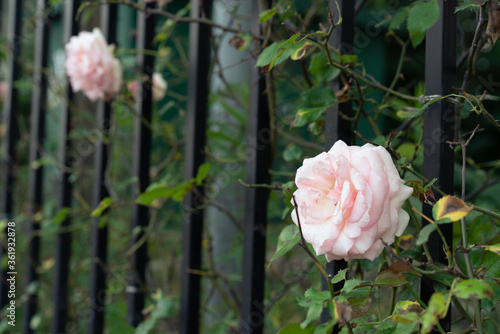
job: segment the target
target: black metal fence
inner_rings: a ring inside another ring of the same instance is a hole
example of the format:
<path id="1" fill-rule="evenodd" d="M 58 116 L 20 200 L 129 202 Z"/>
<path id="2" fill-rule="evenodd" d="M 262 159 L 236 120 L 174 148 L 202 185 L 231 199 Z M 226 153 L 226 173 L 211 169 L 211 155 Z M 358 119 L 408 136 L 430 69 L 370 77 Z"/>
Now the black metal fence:
<path id="1" fill-rule="evenodd" d="M 243 282 L 241 312 L 241 333 L 262 333 L 264 320 L 265 251 L 268 189 L 246 189 L 244 236 Z M 202 152 L 206 142 L 208 80 L 210 45 L 210 27 L 200 23 L 191 23 L 189 39 L 189 68 L 187 116 L 187 135 L 185 147 L 185 179 L 192 179 L 205 158 Z M 5 96 L 3 121 L 6 130 L 3 145 L 2 188 L 1 211 L 6 220 L 13 216 L 13 190 L 16 185 L 15 174 L 16 115 L 19 111 L 18 100 L 18 89 L 14 83 L 20 78 L 19 60 L 23 35 L 21 21 L 24 0 L 11 0 L 1 4 L 3 12 L 8 10 L 8 30 L 1 33 L 9 39 L 6 61 L 8 89 Z M 455 81 L 455 1 L 440 0 L 441 18 L 427 33 L 426 72 L 426 96 L 449 94 Z M 268 168 L 270 164 L 269 115 L 266 99 L 266 80 L 255 68 L 251 73 L 248 118 L 246 183 L 253 184 L 270 182 Z M 438 178 L 439 185 L 446 193 L 453 190 L 453 152 L 444 142 L 452 139 L 454 108 L 444 101 L 434 104 L 425 111 L 425 134 L 423 139 L 425 151 L 424 174 L 427 179 Z M 185 269 L 201 269 L 201 251 L 203 214 L 202 210 L 188 210 L 185 217 L 183 250 L 180 325 L 181 333 L 198 333 L 200 301 L 200 276 Z M 47 106 L 47 79 L 43 69 L 47 67 L 48 55 L 47 40 L 51 21 L 42 13 L 48 8 L 49 0 L 38 0 L 34 58 L 34 84 L 31 101 L 31 141 L 29 158 L 31 162 L 39 159 L 44 146 L 45 113 Z M 106 261 L 108 230 L 95 218 L 92 229 L 92 258 L 88 333 L 102 333 L 105 313 L 106 273 L 102 268 Z M 151 133 L 144 121 L 151 121 L 152 99 L 150 81 L 146 80 L 140 85 L 136 107 L 137 118 L 135 126 L 133 153 L 133 172 L 138 179 L 136 193 L 144 191 L 149 183 Z M 66 333 L 67 329 L 69 294 L 68 285 L 71 236 L 69 232 L 61 232 L 57 237 L 55 260 L 53 333 Z M 43 205 L 42 191 L 43 167 L 31 169 L 28 196 L 30 221 L 26 221 L 33 235 L 29 244 L 29 261 L 25 261 L 27 266 L 26 286 L 38 279 L 35 267 L 39 265 L 42 239 L 35 233 L 40 227 L 35 214 Z M 66 84 L 66 98 L 61 111 L 59 164 L 64 167 L 57 189 L 59 209 L 72 206 L 72 189 L 67 170 L 71 165 L 69 136 L 71 129 L 72 105 L 75 101 L 70 86 Z M 128 301 L 127 321 L 135 327 L 143 319 L 145 268 L 147 261 L 147 251 L 144 243 L 133 255 L 127 289 Z M 335 32 L 332 43 L 346 52 L 355 49 L 354 19 L 356 2 L 349 0 L 338 1 L 344 22 Z M 351 124 L 341 119 L 339 111 L 347 115 L 351 113 L 351 105 L 344 103 L 329 111 L 326 120 L 326 150 L 339 138 L 349 143 L 352 137 Z M 94 208 L 107 196 L 104 177 L 107 164 L 107 144 L 101 140 L 95 144 Z M 151 49 L 154 35 L 155 16 L 138 12 L 137 17 L 137 49 Z M 110 44 L 116 41 L 117 4 L 101 5 L 101 28 Z M 76 17 L 80 0 L 66 0 L 64 4 L 64 41 L 80 32 Z M 23 333 L 31 333 L 30 322 L 39 307 L 36 294 L 28 293 L 22 323 Z M 108 132 L 112 118 L 110 104 L 102 101 L 97 104 L 98 128 L 104 133 Z M 9 277 L 16 274 L 15 269 L 3 268 L 1 273 L 0 306 L 5 307 L 8 303 Z M 210 17 L 212 1 L 191 0 L 191 18 Z M 135 203 L 132 209 L 131 229 L 147 222 L 148 208 Z M 144 74 L 151 76 L 155 57 L 138 52 L 137 67 Z M 198 209 L 204 190 L 200 188 L 185 197 L 185 206 Z M 258 0 L 252 0 L 252 31 L 258 34 L 260 30 Z M 442 254 L 441 240 L 429 241 L 433 258 L 438 259 Z M 422 300 L 428 300 L 434 287 L 425 278 L 422 282 Z M 333 261 L 327 268 L 332 274 L 347 265 L 344 261 Z M 72 223 L 67 217 L 61 225 L 62 231 Z M 449 330 L 449 317 L 443 322 L 443 329 Z M 335 13 L 337 4 L 331 0 L 328 4 Z M 2 259 L 7 253 L 6 244 L 2 243 Z M 340 83 L 332 82 L 333 88 L 338 90 Z M 141 239 L 142 234 L 137 234 L 134 241 Z M 446 230 L 446 235 L 451 238 L 451 230 Z M 153 8 L 155 4 L 149 3 L 147 8 Z"/>

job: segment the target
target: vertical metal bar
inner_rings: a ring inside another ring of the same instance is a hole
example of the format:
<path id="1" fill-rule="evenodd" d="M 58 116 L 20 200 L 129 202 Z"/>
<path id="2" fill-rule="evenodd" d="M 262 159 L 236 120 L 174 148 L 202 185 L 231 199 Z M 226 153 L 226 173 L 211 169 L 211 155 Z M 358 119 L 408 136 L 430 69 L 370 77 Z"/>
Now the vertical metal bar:
<path id="1" fill-rule="evenodd" d="M 20 55 L 22 41 L 21 30 L 23 0 L 9 0 L 9 9 L 7 37 L 8 42 L 6 63 L 7 75 L 6 80 L 8 87 L 4 99 L 4 110 L 3 123 L 5 126 L 5 133 L 3 145 L 3 164 L 2 179 L 3 185 L 0 206 L 0 212 L 3 216 L 3 218 L 10 219 L 13 212 L 13 197 L 14 175 L 16 124 L 15 116 L 18 111 L 18 91 L 14 84 L 20 78 L 20 70 L 17 57 Z M 7 292 L 9 288 L 7 270 L 1 269 L 0 300 L 0 307 L 6 306 L 7 301 Z M 6 256 L 6 249 L 3 242 L 0 248 L 0 258 Z"/>
<path id="2" fill-rule="evenodd" d="M 47 79 L 45 72 L 48 65 L 48 42 L 49 26 L 45 11 L 48 7 L 48 0 L 37 0 L 36 29 L 34 58 L 34 88 L 32 94 L 31 116 L 30 123 L 30 147 L 29 158 L 30 164 L 36 161 L 42 156 L 45 133 L 45 117 L 47 101 Z M 28 197 L 29 196 L 29 218 L 30 239 L 28 247 L 29 257 L 26 274 L 26 287 L 38 280 L 37 268 L 40 260 L 40 238 L 37 233 L 40 229 L 40 222 L 36 217 L 42 208 L 42 197 L 43 167 L 30 168 Z M 24 306 L 23 333 L 32 333 L 34 332 L 30 327 L 31 318 L 36 314 L 37 308 L 37 293 L 27 293 L 28 298 Z"/>
<path id="3" fill-rule="evenodd" d="M 107 250 L 108 228 L 107 223 L 101 224 L 102 216 L 100 217 L 94 217 L 92 223 L 92 236 L 91 255 L 92 261 L 90 279 L 90 310 L 89 333 L 96 334 L 101 334 L 104 330 L 104 315 L 106 295 L 106 275 L 105 266 L 107 262 Z M 100 132 L 101 136 L 94 146 L 94 182 L 93 207 L 96 208 L 103 199 L 109 196 L 105 181 L 105 174 L 107 169 L 109 152 L 107 142 L 112 114 L 112 108 L 111 103 L 103 100 L 99 100 L 97 106 L 97 127 Z M 115 44 L 116 40 L 117 4 L 108 4 L 100 6 L 100 26 L 103 34 L 109 44 Z"/>
<path id="4" fill-rule="evenodd" d="M 198 169 L 205 159 L 203 153 L 206 142 L 206 133 L 209 72 L 210 48 L 210 37 L 211 31 L 210 27 L 191 22 L 189 36 L 189 65 L 186 137 L 185 156 L 185 180 L 195 178 Z M 200 283 L 200 276 L 189 271 L 189 269 L 201 269 L 201 258 L 202 250 L 201 246 L 204 214 L 200 208 L 204 195 L 203 187 L 198 187 L 195 192 L 191 192 L 185 197 L 183 206 L 185 210 L 183 230 L 183 254 L 181 274 L 181 303 L 180 320 L 181 334 L 194 334 L 199 333 Z M 212 0 L 191 0 L 191 18 L 210 17 L 212 4 Z"/>
<path id="5" fill-rule="evenodd" d="M 426 96 L 435 95 L 445 95 L 453 92 L 456 76 L 456 18 L 454 11 L 456 0 L 439 0 L 440 12 L 440 17 L 437 23 L 426 32 L 425 92 Z M 453 193 L 453 175 L 454 157 L 453 150 L 445 142 L 453 139 L 455 114 L 453 105 L 449 101 L 443 100 L 429 106 L 425 111 L 424 118 L 424 159 L 423 174 L 429 180 L 437 178 L 435 185 L 446 193 Z M 438 234 L 434 232 L 428 240 L 428 244 L 432 259 L 437 262 L 446 263 L 445 255 L 443 251 L 443 243 Z M 421 298 L 426 303 L 434 291 L 434 283 L 431 279 L 424 277 L 421 282 Z M 452 224 L 447 224 L 440 227 L 449 245 L 452 241 Z M 449 332 L 451 324 L 451 311 L 441 322 L 444 330 Z M 424 214 L 432 216 L 432 207 L 424 204 Z M 422 219 L 424 225 L 428 224 L 426 220 Z"/>
<path id="6" fill-rule="evenodd" d="M 154 62 L 154 57 L 141 51 L 155 48 L 153 43 L 155 23 L 155 15 L 146 16 L 144 12 L 138 12 L 137 21 L 137 36 L 136 47 L 138 51 L 137 62 L 140 78 L 148 77 L 138 85 L 136 108 L 137 114 L 134 125 L 133 174 L 138 180 L 134 188 L 133 197 L 145 191 L 149 183 L 150 156 L 151 142 L 151 131 L 150 126 L 152 110 L 152 78 Z M 147 246 L 144 242 L 134 253 L 131 257 L 130 277 L 127 288 L 128 309 L 127 314 L 127 322 L 133 326 L 137 326 L 143 319 L 142 311 L 144 307 L 145 287 L 145 272 L 147 260 Z M 132 208 L 132 221 L 131 226 L 132 232 L 139 227 L 140 231 L 132 240 L 132 244 L 136 244 L 142 238 L 149 219 L 149 208 L 135 203 Z M 154 8 L 156 3 L 147 3 L 148 8 Z"/>
<path id="7" fill-rule="evenodd" d="M 54 314 L 52 326 L 54 333 L 64 333 L 67 320 L 68 298 L 68 291 L 67 287 L 69 271 L 69 262 L 71 254 L 71 235 L 67 230 L 70 225 L 70 219 L 66 218 L 61 224 L 61 232 L 58 233 L 56 243 L 54 287 Z M 71 151 L 71 145 L 69 137 L 70 131 L 71 112 L 70 108 L 73 101 L 73 91 L 68 81 L 66 85 L 65 97 L 62 103 L 61 114 L 59 160 L 62 167 L 59 177 L 58 204 L 58 210 L 71 207 L 71 198 L 72 188 L 69 178 L 69 169 L 71 165 L 70 155 Z M 68 42 L 70 37 L 78 33 L 79 26 L 76 20 L 76 15 L 80 4 L 80 0 L 65 1 L 64 24 L 64 42 Z"/>
<path id="8" fill-rule="evenodd" d="M 355 1 L 349 0 L 343 0 L 337 1 L 329 0 L 329 7 L 334 16 L 334 22 L 338 21 L 339 15 L 337 7 L 337 2 L 340 9 L 340 15 L 342 18 L 342 24 L 334 28 L 330 41 L 330 45 L 344 53 L 351 53 L 354 49 L 354 13 Z M 352 115 L 352 103 L 350 101 L 342 103 L 336 104 L 326 112 L 325 129 L 325 151 L 328 151 L 334 144 L 337 140 L 342 140 L 349 145 L 351 144 L 353 135 L 351 122 L 342 119 L 341 114 L 348 115 Z M 333 276 L 337 274 L 339 270 L 345 269 L 348 263 L 344 260 L 335 260 L 327 263 L 326 267 L 328 274 Z M 331 84 L 332 89 L 336 92 L 340 90 L 342 84 L 340 80 L 336 79 Z M 324 309 L 321 316 L 321 321 L 325 322 L 329 321 L 331 317 L 326 309 Z M 326 280 L 322 276 L 322 290 L 328 290 L 328 285 Z M 334 285 L 334 290 L 337 291 L 343 287 L 343 281 Z M 338 333 L 339 327 L 335 325 L 334 333 Z"/>
<path id="9" fill-rule="evenodd" d="M 263 333 L 265 315 L 263 301 L 264 296 L 267 207 L 270 190 L 262 188 L 247 188 L 245 194 L 244 242 L 241 320 L 241 333 Z M 260 69 L 251 66 L 249 94 L 249 107 L 246 142 L 247 144 L 246 183 L 251 184 L 270 183 L 269 169 L 271 165 L 271 143 L 272 133 L 270 125 L 270 113 L 266 91 L 266 77 L 259 74 Z M 252 4 L 251 20 L 251 28 L 253 33 L 260 34 L 259 14 L 260 10 L 258 0 L 254 0 Z"/>

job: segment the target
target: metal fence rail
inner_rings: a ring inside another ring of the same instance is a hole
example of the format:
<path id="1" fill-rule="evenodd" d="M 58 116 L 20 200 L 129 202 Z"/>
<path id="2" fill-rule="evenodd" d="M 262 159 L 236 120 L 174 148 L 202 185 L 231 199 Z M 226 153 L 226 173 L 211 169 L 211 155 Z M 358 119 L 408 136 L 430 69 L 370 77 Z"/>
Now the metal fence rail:
<path id="1" fill-rule="evenodd" d="M 264 303 L 267 207 L 269 189 L 248 187 L 245 194 L 245 210 L 241 326 L 241 333 L 262 333 L 264 329 Z M 193 179 L 204 160 L 206 137 L 211 28 L 198 22 L 190 24 L 187 118 L 187 134 L 185 146 L 185 180 Z M 136 117 L 134 128 L 133 173 L 137 180 L 132 197 L 144 192 L 149 184 L 151 138 L 152 82 L 154 56 L 140 51 L 154 49 L 155 16 L 137 12 L 137 64 L 141 81 L 138 85 L 135 110 L 140 117 Z M 192 271 L 201 269 L 204 188 L 198 187 L 184 198 L 183 248 L 180 322 L 181 332 L 187 334 L 198 333 L 200 325 L 200 276 Z M 20 62 L 22 37 L 22 0 L 10 0 L 7 63 L 9 88 L 5 97 L 3 122 L 6 126 L 3 148 L 1 201 L 0 206 L 2 217 L 10 218 L 13 213 L 13 197 L 16 131 L 17 127 L 15 115 L 18 110 L 18 90 L 14 84 L 20 77 Z M 271 128 L 265 76 L 253 67 L 250 75 L 248 124 L 246 140 L 247 149 L 246 184 L 270 183 L 269 172 L 271 161 Z M 426 74 L 426 96 L 449 94 L 455 81 L 455 47 L 456 17 L 453 12 L 457 1 L 440 0 L 441 18 L 427 33 Z M 429 179 L 438 178 L 438 186 L 447 193 L 453 192 L 453 152 L 445 142 L 453 137 L 454 106 L 443 100 L 432 105 L 425 111 L 424 136 L 424 176 Z M 48 66 L 48 30 L 50 19 L 41 14 L 37 18 L 34 83 L 31 111 L 31 135 L 30 162 L 40 159 L 43 150 L 47 97 L 47 79 L 42 70 Z M 106 261 L 108 230 L 106 224 L 100 224 L 105 217 L 94 218 L 92 228 L 91 271 L 89 333 L 103 333 L 106 304 Z M 66 333 L 68 318 L 68 279 L 70 275 L 71 235 L 67 230 L 71 223 L 68 216 L 60 226 L 61 231 L 57 236 L 55 260 L 53 333 Z M 59 162 L 62 167 L 59 177 L 58 210 L 71 207 L 72 187 L 69 179 L 71 164 L 71 116 L 75 101 L 70 85 L 66 82 L 66 90 L 61 112 Z M 97 105 L 97 127 L 102 137 L 95 145 L 93 207 L 97 206 L 109 194 L 104 183 L 109 154 L 107 139 L 112 117 L 110 103 L 101 100 Z M 127 322 L 136 327 L 144 318 L 147 249 L 145 243 L 132 255 L 127 290 L 128 301 Z M 40 239 L 37 232 L 41 227 L 35 216 L 42 206 L 43 171 L 41 167 L 30 170 L 29 209 L 31 237 L 26 281 L 27 285 L 38 280 L 36 268 L 40 260 Z M 326 114 L 326 151 L 339 139 L 352 144 L 352 125 L 340 116 L 352 114 L 352 104 L 340 103 Z M 343 24 L 335 29 L 331 44 L 346 53 L 354 50 L 355 2 L 351 0 L 338 1 L 343 19 Z M 101 28 L 109 43 L 116 43 L 117 3 L 100 7 Z M 79 23 L 76 19 L 81 0 L 64 1 L 65 16 L 64 42 L 79 32 Z M 131 229 L 141 228 L 141 232 L 134 236 L 132 244 L 139 242 L 143 236 L 149 217 L 148 207 L 134 203 L 132 207 Z M 30 323 L 37 310 L 37 294 L 28 295 L 22 326 L 24 333 L 33 333 Z M 191 0 L 191 17 L 195 19 L 210 17 L 212 0 Z M 428 242 L 434 260 L 444 261 L 441 241 L 433 234 Z M 252 32 L 260 36 L 259 11 L 259 0 L 252 0 Z M 7 270 L 1 270 L 0 307 L 7 305 Z M 432 280 L 422 279 L 421 295 L 425 302 L 434 290 Z M 333 275 L 339 270 L 346 267 L 346 261 L 334 261 L 328 265 L 328 272 Z M 39 14 L 48 7 L 49 0 L 37 0 Z M 451 225 L 442 225 L 442 230 L 449 239 L 452 235 Z M 450 316 L 441 323 L 446 332 L 450 327 Z M 337 13 L 336 1 L 328 1 L 331 12 Z M 337 80 L 330 85 L 339 91 L 341 83 Z M 155 8 L 157 4 L 147 3 L 147 8 Z M 326 322 L 329 316 L 326 312 L 321 319 Z M 423 212 L 429 215 L 430 208 L 426 207 Z M 0 257 L 6 254 L 2 245 Z"/>

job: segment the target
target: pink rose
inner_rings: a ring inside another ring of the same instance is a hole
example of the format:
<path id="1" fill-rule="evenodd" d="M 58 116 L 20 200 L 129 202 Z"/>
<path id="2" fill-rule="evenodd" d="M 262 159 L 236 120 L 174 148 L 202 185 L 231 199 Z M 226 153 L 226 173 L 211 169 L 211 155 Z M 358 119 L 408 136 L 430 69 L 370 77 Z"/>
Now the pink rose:
<path id="1" fill-rule="evenodd" d="M 161 100 L 165 96 L 168 86 L 167 82 L 160 73 L 155 72 L 152 77 L 153 93 L 152 97 L 153 101 L 157 101 Z M 132 81 L 127 84 L 127 87 L 135 100 L 137 97 L 137 91 L 138 81 Z"/>
<path id="2" fill-rule="evenodd" d="M 405 186 L 387 151 L 383 148 L 367 144 L 361 147 L 355 146 L 348 146 L 342 141 L 337 141 L 328 153 L 324 152 L 313 158 L 305 159 L 303 165 L 297 171 L 295 182 L 298 188 L 294 194 L 298 208 L 302 230 L 305 240 L 311 243 L 317 255 L 325 254 L 328 261 L 339 259 L 365 259 L 374 260 L 382 251 L 384 246 L 382 240 L 388 244 L 393 244 L 395 236 L 400 236 L 408 224 L 409 216 L 400 206 L 412 195 L 412 188 Z M 298 225 L 296 210 L 292 212 L 292 220 Z"/>
<path id="3" fill-rule="evenodd" d="M 122 79 L 122 71 L 120 63 L 113 55 L 113 47 L 108 45 L 104 37 L 98 28 L 94 28 L 92 32 L 83 31 L 77 36 L 71 37 L 66 47 L 67 58 L 65 64 L 66 71 L 68 75 L 74 92 L 83 91 L 90 100 L 94 101 L 100 98 L 108 100 L 118 93 Z"/>

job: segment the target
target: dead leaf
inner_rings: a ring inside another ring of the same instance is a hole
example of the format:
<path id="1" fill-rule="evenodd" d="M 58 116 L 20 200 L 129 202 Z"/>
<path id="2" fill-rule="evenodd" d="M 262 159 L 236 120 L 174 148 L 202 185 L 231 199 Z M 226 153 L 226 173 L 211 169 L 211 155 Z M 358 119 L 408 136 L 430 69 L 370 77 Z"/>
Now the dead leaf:
<path id="1" fill-rule="evenodd" d="M 500 5 L 494 0 L 488 0 L 487 8 L 488 12 L 488 24 L 486 30 L 486 34 L 491 37 L 494 44 L 500 35 Z"/>

